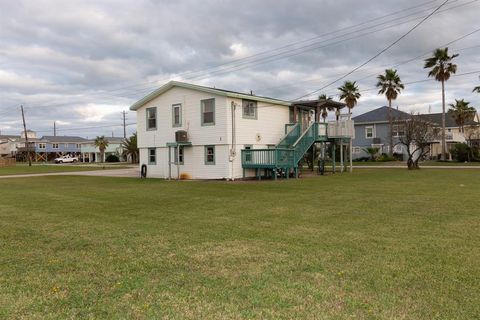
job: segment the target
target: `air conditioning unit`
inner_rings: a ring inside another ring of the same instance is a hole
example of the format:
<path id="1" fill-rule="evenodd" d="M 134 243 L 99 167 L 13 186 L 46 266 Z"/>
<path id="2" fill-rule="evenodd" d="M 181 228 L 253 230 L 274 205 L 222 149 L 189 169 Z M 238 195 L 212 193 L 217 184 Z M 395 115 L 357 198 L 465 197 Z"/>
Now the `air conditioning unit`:
<path id="1" fill-rule="evenodd" d="M 187 131 L 183 130 L 180 130 L 175 132 L 175 136 L 176 142 L 188 142 L 188 136 Z"/>
<path id="2" fill-rule="evenodd" d="M 373 138 L 373 144 L 381 144 L 381 138 Z"/>

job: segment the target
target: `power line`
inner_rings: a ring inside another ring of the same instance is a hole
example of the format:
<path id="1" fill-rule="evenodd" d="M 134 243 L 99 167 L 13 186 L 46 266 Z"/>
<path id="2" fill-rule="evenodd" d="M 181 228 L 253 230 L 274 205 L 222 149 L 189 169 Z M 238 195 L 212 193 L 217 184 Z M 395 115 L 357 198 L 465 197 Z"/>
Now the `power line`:
<path id="1" fill-rule="evenodd" d="M 245 62 L 241 64 L 230 66 L 226 69 L 222 69 L 197 76 L 182 78 L 186 80 L 200 80 L 211 76 L 215 74 L 220 74 L 247 69 L 259 65 L 299 55 L 309 51 L 323 48 L 342 43 L 343 42 L 355 39 L 391 28 L 429 16 L 417 17 L 379 29 L 370 31 L 359 35 L 318 46 L 311 46 L 327 42 L 350 34 L 369 29 L 390 23 L 393 21 L 403 19 L 419 13 L 419 11 L 405 16 L 362 29 L 356 30 L 352 32 L 311 44 L 279 53 L 252 61 Z M 125 95 L 125 96 L 133 99 L 132 95 L 144 94 L 155 89 L 156 87 L 146 87 Z M 479 0 L 474 0 L 464 3 L 444 9 L 435 13 L 440 13 L 468 5 L 478 1 Z M 112 95 L 116 97 L 125 97 L 121 95 Z M 284 54 L 291 52 L 293 52 L 287 55 Z M 455 0 L 454 2 L 460 1 L 459 0 Z"/>
<path id="2" fill-rule="evenodd" d="M 247 60 L 251 58 L 266 54 L 267 53 L 276 51 L 303 43 L 309 42 L 326 36 L 335 34 L 339 32 L 347 30 L 379 20 L 404 12 L 424 6 L 439 0 L 431 0 L 417 5 L 393 12 L 356 24 L 325 33 L 314 37 L 290 43 L 273 49 L 267 50 L 241 58 L 240 58 L 206 68 L 194 71 L 189 71 L 181 73 L 176 76 L 179 76 L 193 74 L 202 72 L 206 71 L 223 66 L 241 61 Z M 127 86 L 106 90 L 107 92 L 111 92 L 126 89 L 133 87 L 142 86 L 155 83 L 162 81 L 166 81 L 168 79 L 159 79 L 145 82 L 143 82 L 135 85 Z"/>
<path id="3" fill-rule="evenodd" d="M 435 48 L 448 46 L 454 43 L 464 39 L 480 31 L 480 28 L 475 30 L 453 40 L 447 43 L 437 46 L 429 51 L 421 54 L 412 58 L 391 64 L 387 64 L 382 66 L 376 67 L 374 68 L 376 69 L 388 67 L 393 68 L 397 67 L 401 65 L 406 64 L 419 59 L 430 53 Z M 312 82 L 322 80 L 321 78 L 311 78 L 311 79 L 296 81 L 295 84 L 285 84 L 277 86 L 265 87 L 256 90 L 265 90 L 286 87 L 295 86 L 299 83 Z M 479 47 L 479 45 L 468 47 L 465 48 L 455 49 L 456 52 L 461 51 L 473 48 Z M 361 78 L 355 80 L 360 81 L 373 76 L 377 75 L 377 73 L 373 73 Z M 335 75 L 340 76 L 341 74 Z"/>
<path id="4" fill-rule="evenodd" d="M 428 15 L 415 25 L 408 31 L 392 43 L 382 50 L 366 61 L 339 78 L 318 89 L 311 92 L 294 100 L 298 100 L 320 91 L 341 80 L 345 78 L 356 71 L 375 59 L 382 54 L 399 42 L 412 32 L 424 22 L 428 19 L 434 14 L 450 0 L 445 0 L 444 2 Z"/>

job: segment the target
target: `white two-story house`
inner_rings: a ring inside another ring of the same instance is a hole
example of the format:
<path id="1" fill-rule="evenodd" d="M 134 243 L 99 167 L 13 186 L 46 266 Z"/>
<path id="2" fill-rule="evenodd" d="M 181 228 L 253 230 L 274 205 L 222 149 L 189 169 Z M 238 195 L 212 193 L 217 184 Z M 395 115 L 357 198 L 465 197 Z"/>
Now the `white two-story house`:
<path id="1" fill-rule="evenodd" d="M 319 109 L 310 106 L 294 105 L 290 102 L 276 99 L 173 81 L 171 81 L 140 100 L 129 108 L 137 113 L 137 123 L 138 145 L 140 153 L 140 166 L 144 168 L 147 177 L 169 178 L 214 179 L 233 179 L 254 176 L 261 170 L 273 170 L 280 165 L 280 156 L 288 155 L 296 159 L 295 165 L 281 162 L 286 169 L 294 168 L 299 158 L 307 151 L 298 147 L 294 156 L 293 150 L 281 151 L 273 150 L 285 136 L 288 124 L 295 122 L 299 133 L 294 142 L 300 138 L 300 133 L 309 128 L 313 131 L 313 122 L 319 120 Z M 310 147 L 314 141 L 302 141 L 302 148 Z M 331 101 L 327 102 L 339 108 L 344 107 L 341 103 Z M 241 150 L 253 150 L 251 154 L 242 154 Z M 274 155 L 274 151 L 284 153 Z M 263 150 L 261 154 L 252 153 Z"/>

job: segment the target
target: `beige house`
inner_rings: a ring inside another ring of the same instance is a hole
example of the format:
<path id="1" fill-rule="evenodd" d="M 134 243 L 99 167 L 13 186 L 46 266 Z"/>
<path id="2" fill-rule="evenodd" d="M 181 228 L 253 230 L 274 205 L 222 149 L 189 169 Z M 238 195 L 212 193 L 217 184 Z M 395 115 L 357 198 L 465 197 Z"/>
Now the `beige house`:
<path id="1" fill-rule="evenodd" d="M 457 124 L 453 115 L 447 112 L 445 120 L 447 152 L 448 159 L 453 159 L 450 150 L 458 143 L 467 143 L 469 139 L 480 138 L 480 121 L 478 113 L 476 113 L 474 119 L 465 123 L 463 130 Z M 431 145 L 430 152 L 430 158 L 436 158 L 440 157 L 442 149 L 441 142 L 441 136 Z M 420 115 L 421 118 L 436 124 L 441 128 L 442 118 L 442 113 L 432 113 L 430 114 L 426 114 Z"/>

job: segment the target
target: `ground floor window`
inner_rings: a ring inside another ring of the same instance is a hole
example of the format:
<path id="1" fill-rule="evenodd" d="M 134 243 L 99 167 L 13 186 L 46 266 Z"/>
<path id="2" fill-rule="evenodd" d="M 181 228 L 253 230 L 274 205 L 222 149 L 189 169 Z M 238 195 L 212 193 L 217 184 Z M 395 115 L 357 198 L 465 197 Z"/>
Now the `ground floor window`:
<path id="1" fill-rule="evenodd" d="M 215 163 L 215 146 L 205 146 L 205 164 L 208 165 L 214 165 Z"/>
<path id="2" fill-rule="evenodd" d="M 148 151 L 148 163 L 151 165 L 155 165 L 156 163 L 156 149 L 154 148 L 149 148 Z"/>
<path id="3" fill-rule="evenodd" d="M 178 153 L 176 152 L 177 150 L 175 150 L 175 163 L 182 165 L 184 164 L 184 147 L 182 146 L 180 146 L 178 150 Z"/>
<path id="4" fill-rule="evenodd" d="M 352 152 L 353 154 L 357 154 L 361 153 L 361 148 L 359 147 L 353 147 Z"/>

